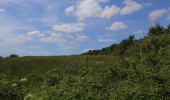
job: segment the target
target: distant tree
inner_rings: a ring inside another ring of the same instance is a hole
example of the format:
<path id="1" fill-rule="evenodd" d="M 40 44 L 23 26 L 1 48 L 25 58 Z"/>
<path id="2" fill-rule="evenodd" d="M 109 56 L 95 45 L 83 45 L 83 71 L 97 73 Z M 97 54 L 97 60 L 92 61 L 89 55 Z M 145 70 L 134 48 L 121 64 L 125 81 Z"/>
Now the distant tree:
<path id="1" fill-rule="evenodd" d="M 165 32 L 165 30 L 163 26 L 162 26 L 158 23 L 156 23 L 154 27 L 153 25 L 149 30 L 148 36 L 149 35 L 158 35 L 166 33 Z"/>
<path id="2" fill-rule="evenodd" d="M 135 39 L 135 36 L 134 35 L 130 35 L 127 39 L 123 40 L 120 42 L 118 52 L 119 50 L 119 55 L 124 55 L 124 54 L 132 45 Z"/>
<path id="3" fill-rule="evenodd" d="M 18 57 L 18 55 L 14 54 L 10 54 L 12 55 L 8 56 L 13 58 L 14 57 Z"/>
<path id="4" fill-rule="evenodd" d="M 170 34 L 170 24 L 169 24 L 166 29 L 166 33 L 169 34 Z"/>
<path id="5" fill-rule="evenodd" d="M 0 60 L 3 59 L 3 58 L 4 57 L 0 56 Z"/>
<path id="6" fill-rule="evenodd" d="M 4 60 L 3 59 L 2 55 L 1 57 L 0 55 L 0 61 Z"/>
<path id="7" fill-rule="evenodd" d="M 135 35 L 133 35 L 131 34 L 128 38 L 129 42 L 133 42 L 135 39 Z"/>

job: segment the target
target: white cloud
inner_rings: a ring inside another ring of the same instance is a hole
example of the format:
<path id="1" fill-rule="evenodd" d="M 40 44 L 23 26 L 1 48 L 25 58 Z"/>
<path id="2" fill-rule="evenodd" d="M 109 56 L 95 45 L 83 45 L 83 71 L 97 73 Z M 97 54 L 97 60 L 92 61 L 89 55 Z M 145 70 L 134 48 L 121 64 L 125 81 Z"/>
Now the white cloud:
<path id="1" fill-rule="evenodd" d="M 130 14 L 137 11 L 141 9 L 145 6 L 147 5 L 145 4 L 141 4 L 137 2 L 134 0 L 125 0 L 123 1 L 124 5 L 125 6 L 121 8 L 115 5 L 109 5 L 111 6 L 105 5 L 103 7 L 102 3 L 106 3 L 110 1 L 108 0 L 81 0 L 73 7 L 74 6 L 68 7 L 65 11 L 66 15 L 69 15 L 71 13 L 77 17 L 80 21 L 84 20 L 88 18 L 94 17 L 101 18 L 110 18 L 115 15 L 118 14 L 125 15 Z M 66 13 L 67 12 L 69 13 Z"/>
<path id="2" fill-rule="evenodd" d="M 89 37 L 85 35 L 81 35 L 79 33 L 76 37 L 76 40 L 79 41 L 83 42 L 89 39 Z"/>
<path id="3" fill-rule="evenodd" d="M 66 41 L 67 40 L 65 40 L 61 37 L 64 36 L 60 33 L 52 33 L 48 36 L 45 36 L 41 38 L 41 41 L 52 43 L 54 43 L 58 42 L 58 43 Z"/>
<path id="4" fill-rule="evenodd" d="M 162 16 L 163 16 L 169 11 L 165 9 L 156 9 L 158 10 L 153 10 L 155 11 L 150 12 L 149 16 L 148 16 L 150 20 L 155 20 Z"/>
<path id="5" fill-rule="evenodd" d="M 1 21 L 0 26 L 0 42 L 1 40 L 0 45 L 1 45 L 5 44 L 7 48 L 8 45 L 19 45 L 23 43 L 24 37 L 19 35 L 20 34 L 24 31 L 25 31 L 31 28 L 30 26 L 27 26 L 23 24 L 18 20 L 11 16 L 10 17 L 5 14 L 3 14 L 1 15 L 0 13 L 0 23 Z"/>
<path id="6" fill-rule="evenodd" d="M 56 44 L 62 49 L 68 49 L 72 48 L 73 45 L 79 43 L 79 42 L 83 42 L 87 40 L 89 37 L 85 35 L 81 34 L 67 34 L 63 35 L 62 33 L 58 33 L 52 32 L 54 33 L 50 33 L 48 36 L 48 34 L 40 38 L 40 41 L 48 43 L 52 43 Z"/>
<path id="7" fill-rule="evenodd" d="M 9 37 L 11 38 L 6 38 L 6 42 L 7 41 L 10 43 L 21 44 L 25 42 L 25 41 L 32 40 L 32 37 L 28 37 L 23 35 L 16 35 L 18 36 Z"/>
<path id="8" fill-rule="evenodd" d="M 110 6 L 106 6 L 105 8 L 102 8 L 101 3 L 105 3 L 109 1 L 110 0 L 83 0 L 79 2 L 78 2 L 76 6 L 75 15 L 79 20 L 83 20 L 87 18 L 93 17 L 108 18 L 112 17 L 114 15 L 118 14 L 120 10 L 120 8 L 119 7 L 114 5 Z"/>
<path id="9" fill-rule="evenodd" d="M 83 31 L 86 25 L 83 23 L 65 23 L 63 24 L 57 24 L 53 26 L 53 29 L 59 32 L 71 33 Z"/>
<path id="10" fill-rule="evenodd" d="M 137 11 L 143 8 L 143 6 L 134 0 L 125 0 L 124 2 L 125 6 L 122 8 L 120 13 L 122 14 L 120 15 L 126 15 Z"/>
<path id="11" fill-rule="evenodd" d="M 10 36 L 6 36 L 4 39 L 4 41 L 9 43 L 12 44 L 22 44 L 27 41 L 30 41 L 37 37 L 38 38 L 43 36 L 44 34 L 39 31 L 33 31 L 29 32 L 25 34 L 17 34 Z"/>
<path id="12" fill-rule="evenodd" d="M 31 0 L 27 1 L 19 0 L 0 0 L 0 5 L 4 5 L 2 7 L 8 6 L 15 9 L 16 8 L 21 12 L 21 16 L 10 16 L 9 17 L 8 13 L 1 14 L 2 11 L 3 13 L 5 9 L 0 8 L 0 47 L 2 47 L 1 54 L 11 53 L 12 52 L 22 54 L 38 55 L 39 53 L 41 56 L 40 51 L 43 55 L 44 48 L 48 48 L 49 51 L 51 49 L 45 46 L 48 43 L 58 47 L 57 50 L 64 49 L 75 46 L 78 43 L 86 41 L 89 37 L 85 35 L 73 32 L 78 32 L 82 31 L 85 27 L 86 25 L 82 23 L 70 23 L 56 24 L 56 23 L 58 19 L 57 15 L 59 14 L 58 9 L 63 5 L 60 5 L 56 6 L 56 3 L 47 3 L 43 4 L 40 2 L 44 2 L 47 0 Z M 25 15 L 27 11 L 33 14 L 36 12 L 34 8 L 36 7 L 36 5 L 43 7 L 44 7 L 42 12 L 38 12 L 41 14 L 34 16 L 30 15 L 24 16 L 24 19 L 29 19 L 27 20 L 23 20 L 19 18 L 23 15 Z M 34 30 L 35 28 L 39 29 L 40 27 L 36 25 L 37 26 L 29 26 L 31 25 L 38 24 L 39 26 L 39 22 L 42 26 L 47 27 L 52 27 L 54 24 L 54 30 L 49 29 L 51 30 L 44 31 Z M 30 45 L 27 44 L 29 44 L 36 47 L 42 47 L 42 49 L 41 50 L 33 48 L 28 49 L 30 48 L 26 47 Z M 73 8 L 70 8 L 70 12 L 67 8 L 67 13 L 72 13 Z M 100 0 L 100 2 L 106 2 L 106 0 Z M 65 33 L 73 33 L 75 34 L 63 34 Z M 56 50 L 52 49 L 53 53 Z M 52 8 L 51 5 L 55 5 Z M 20 10 L 21 9 L 24 9 L 24 11 Z M 51 51 L 49 53 L 53 54 L 51 52 Z M 19 10 L 18 7 L 20 8 Z M 62 52 L 65 50 L 61 51 Z"/>
<path id="13" fill-rule="evenodd" d="M 119 22 L 114 22 L 110 27 L 106 27 L 106 29 L 112 31 L 116 31 L 127 28 L 128 26 L 122 22 L 118 21 Z"/>
<path id="14" fill-rule="evenodd" d="M 79 3 L 78 1 L 78 5 L 77 3 L 75 14 L 77 18 L 78 16 L 79 20 L 83 20 L 90 17 L 94 17 L 99 16 L 102 10 L 101 6 L 100 6 L 99 2 L 102 2 L 99 0 L 81 0 Z"/>
<path id="15" fill-rule="evenodd" d="M 107 5 L 103 10 L 101 14 L 101 18 L 109 18 L 113 16 L 114 15 L 118 14 L 120 10 L 120 8 L 116 6 L 112 5 L 114 6 L 108 7 Z"/>
<path id="16" fill-rule="evenodd" d="M 74 6 L 71 6 L 65 9 L 65 13 L 66 15 L 70 15 L 74 10 Z"/>
<path id="17" fill-rule="evenodd" d="M 20 35 L 22 34 L 20 34 L 7 37 L 6 37 L 4 41 L 9 42 L 7 43 L 12 43 L 15 44 L 13 43 L 17 44 L 21 44 L 27 41 L 30 41 L 34 39 L 35 38 L 43 37 L 44 35 L 44 34 L 37 30 L 36 31 L 32 31 L 25 34 Z"/>
<path id="18" fill-rule="evenodd" d="M 42 33 L 40 31 L 36 30 L 34 31 L 29 32 L 28 31 L 27 36 L 31 37 L 36 36 L 38 36 Z"/>
<path id="19" fill-rule="evenodd" d="M 116 40 L 109 38 L 100 38 L 99 37 L 98 42 L 114 42 Z"/>
<path id="20" fill-rule="evenodd" d="M 49 35 L 46 35 L 40 38 L 40 41 L 48 43 L 52 43 L 57 45 L 62 49 L 66 49 L 64 50 L 69 49 L 72 47 L 72 41 L 70 41 L 65 37 L 66 36 L 60 33 L 58 33 L 52 32 L 54 33 L 50 33 Z"/>

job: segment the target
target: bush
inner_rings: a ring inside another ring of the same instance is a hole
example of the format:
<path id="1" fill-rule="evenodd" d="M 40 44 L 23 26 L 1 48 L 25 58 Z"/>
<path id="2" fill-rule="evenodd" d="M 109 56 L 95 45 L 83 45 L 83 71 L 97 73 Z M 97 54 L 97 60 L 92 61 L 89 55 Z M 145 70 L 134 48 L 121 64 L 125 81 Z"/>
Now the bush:
<path id="1" fill-rule="evenodd" d="M 15 57 L 19 57 L 19 56 L 15 54 L 12 54 L 8 57 L 14 58 Z"/>
<path id="2" fill-rule="evenodd" d="M 4 57 L 0 56 L 0 60 L 3 59 L 3 58 Z"/>
<path id="3" fill-rule="evenodd" d="M 4 59 L 2 58 L 4 57 L 0 56 L 0 61 Z"/>
<path id="4" fill-rule="evenodd" d="M 158 35 L 166 33 L 165 32 L 165 28 L 158 23 L 156 23 L 154 27 L 153 25 L 149 30 L 148 36 L 149 35 Z"/>
<path id="5" fill-rule="evenodd" d="M 9 81 L 4 80 L 0 80 L 0 100 L 23 100 L 24 97 L 24 93 L 19 87 L 12 85 L 11 84 Z"/>

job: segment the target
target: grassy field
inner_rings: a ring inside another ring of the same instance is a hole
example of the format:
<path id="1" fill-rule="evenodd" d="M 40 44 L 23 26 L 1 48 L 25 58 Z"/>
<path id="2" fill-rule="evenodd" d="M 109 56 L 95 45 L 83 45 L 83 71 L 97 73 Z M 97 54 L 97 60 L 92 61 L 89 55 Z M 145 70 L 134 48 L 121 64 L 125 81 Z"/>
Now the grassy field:
<path id="1" fill-rule="evenodd" d="M 100 50 L 93 50 L 78 56 L 64 56 L 42 57 L 18 57 L 14 55 L 10 57 L 0 58 L 0 100 L 170 100 L 170 25 L 166 28 L 161 27 L 159 24 L 150 29 L 147 37 L 139 40 L 135 40 L 134 36 L 130 34 L 129 38 L 122 41 L 118 44 L 114 44 L 108 47 L 104 48 Z"/>
<path id="2" fill-rule="evenodd" d="M 7 58 L 0 61 L 0 94 L 1 100 L 145 100 L 143 99 L 152 100 L 169 100 L 169 95 L 170 89 L 169 84 L 170 72 L 169 65 L 167 66 L 159 67 L 159 71 L 153 67 L 148 67 L 143 64 L 144 61 L 138 61 L 137 59 L 129 58 L 125 58 L 113 56 L 96 56 L 69 56 L 47 57 L 29 57 Z"/>
<path id="3" fill-rule="evenodd" d="M 59 69 L 63 70 L 66 68 L 79 67 L 87 65 L 87 62 L 96 64 L 99 63 L 108 63 L 111 61 L 115 61 L 113 60 L 117 58 L 116 57 L 108 56 L 61 56 L 47 57 L 43 56 L 45 57 L 25 57 L 7 58 L 0 61 L 0 73 L 4 75 L 0 75 L 2 76 L 9 79 L 18 79 L 33 73 L 38 73 L 36 74 L 43 73 L 44 73 L 52 69 Z"/>

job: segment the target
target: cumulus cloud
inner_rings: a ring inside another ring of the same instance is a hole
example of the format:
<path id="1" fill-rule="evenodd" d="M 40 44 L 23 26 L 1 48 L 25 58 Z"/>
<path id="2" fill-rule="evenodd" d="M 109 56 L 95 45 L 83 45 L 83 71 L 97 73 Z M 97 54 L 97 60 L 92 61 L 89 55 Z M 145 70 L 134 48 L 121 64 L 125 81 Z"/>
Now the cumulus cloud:
<path id="1" fill-rule="evenodd" d="M 34 36 L 38 36 L 42 33 L 40 31 L 36 30 L 34 31 L 29 32 L 28 31 L 27 36 L 33 37 Z"/>
<path id="2" fill-rule="evenodd" d="M 64 36 L 60 33 L 52 33 L 48 36 L 45 36 L 40 39 L 40 40 L 45 42 L 54 43 L 58 42 L 58 43 L 67 41 L 61 37 Z"/>
<path id="3" fill-rule="evenodd" d="M 112 17 L 114 15 L 118 14 L 120 10 L 121 9 L 117 6 L 116 5 L 108 6 L 104 7 L 106 8 L 102 8 L 101 3 L 105 3 L 109 1 L 110 0 L 83 0 L 79 2 L 78 2 L 76 6 L 75 15 L 79 20 L 83 20 L 87 18 L 93 17 L 108 18 Z"/>
<path id="4" fill-rule="evenodd" d="M 127 28 L 128 26 L 122 22 L 118 21 L 119 22 L 114 22 L 110 27 L 106 27 L 107 30 L 112 31 L 116 31 Z"/>
<path id="5" fill-rule="evenodd" d="M 117 6 L 114 5 L 110 7 L 108 6 L 106 6 L 101 13 L 101 18 L 109 18 L 113 16 L 114 15 L 118 14 L 120 10 L 121 9 Z"/>
<path id="6" fill-rule="evenodd" d="M 79 41 L 83 42 L 89 39 L 89 37 L 85 35 L 79 34 L 76 36 L 76 40 Z"/>
<path id="7" fill-rule="evenodd" d="M 56 44 L 63 49 L 67 49 L 71 48 L 72 45 L 78 42 L 83 42 L 89 39 L 89 37 L 85 35 L 81 34 L 67 34 L 65 35 L 61 33 L 52 32 L 54 33 L 51 33 L 40 38 L 40 41 L 48 43 L 55 43 Z"/>
<path id="8" fill-rule="evenodd" d="M 124 2 L 125 6 L 122 8 L 120 13 L 122 14 L 120 15 L 126 15 L 137 11 L 143 8 L 143 6 L 139 3 L 134 0 L 125 0 Z"/>
<path id="9" fill-rule="evenodd" d="M 62 24 L 57 24 L 53 26 L 53 29 L 56 31 L 60 32 L 71 33 L 83 31 L 86 25 L 83 23 L 66 23 Z"/>
<path id="10" fill-rule="evenodd" d="M 46 42 L 47 43 L 52 44 L 57 47 L 58 45 L 59 49 L 63 49 L 67 48 L 76 44 L 87 40 L 88 36 L 78 33 L 76 32 L 80 32 L 83 31 L 86 25 L 82 23 L 71 23 L 55 24 L 58 19 L 57 14 L 58 16 L 58 11 L 57 11 L 59 7 L 56 7 L 57 0 L 54 4 L 49 2 L 43 4 L 44 1 L 40 0 L 31 0 L 27 1 L 19 0 L 2 0 L 0 4 L 8 5 L 12 8 L 14 8 L 20 11 L 22 13 L 19 15 L 14 16 L 12 15 L 8 15 L 12 12 L 1 14 L 1 12 L 5 12 L 5 9 L 0 8 L 0 41 L 1 41 L 0 45 L 6 45 L 4 46 L 10 45 L 9 48 L 13 45 L 18 46 L 25 46 L 23 45 L 28 44 L 35 45 L 31 43 L 33 42 L 37 42 L 34 44 L 41 44 L 45 47 Z M 67 9 L 66 10 L 67 15 L 68 14 L 75 10 L 73 6 Z M 35 10 L 34 8 L 37 6 L 40 6 L 40 4 L 43 8 L 44 6 L 43 11 Z M 23 16 L 28 10 L 32 15 L 30 16 Z M 47 30 L 42 31 L 36 30 L 33 29 L 42 29 L 42 27 L 47 29 Z M 41 14 L 38 15 L 34 15 L 37 11 Z M 53 29 L 49 29 L 47 28 L 54 26 L 54 31 Z M 26 4 L 29 7 L 22 6 L 22 5 Z M 64 34 L 66 33 L 75 33 L 73 34 Z M 24 19 L 28 19 L 29 20 L 24 20 Z M 102 1 L 100 2 L 104 2 L 104 0 Z M 6 8 L 8 7 L 2 6 Z M 31 4 L 34 3 L 34 5 Z M 73 38 L 68 38 L 71 37 Z"/>
<path id="11" fill-rule="evenodd" d="M 31 31 L 25 34 L 21 34 L 10 36 L 6 38 L 5 37 L 5 41 L 7 41 L 9 43 L 21 44 L 27 41 L 30 41 L 34 39 L 34 38 L 38 38 L 44 35 L 44 34 L 37 30 L 33 31 Z"/>
<path id="12" fill-rule="evenodd" d="M 168 11 L 169 10 L 163 9 L 159 9 L 155 10 L 151 12 L 150 12 L 149 16 L 148 16 L 150 20 L 155 20 L 165 15 Z"/>
<path id="13" fill-rule="evenodd" d="M 65 13 L 66 15 L 70 15 L 74 10 L 74 6 L 71 6 L 65 9 Z"/>
<path id="14" fill-rule="evenodd" d="M 99 16 L 101 11 L 102 11 L 102 9 L 99 3 L 100 2 L 102 1 L 100 0 L 80 0 L 82 1 L 78 2 L 78 5 L 77 3 L 75 14 L 77 18 L 78 16 L 79 20 L 82 20 L 86 18 Z"/>
<path id="15" fill-rule="evenodd" d="M 109 5 L 102 6 L 102 3 L 106 3 L 110 1 L 108 0 L 81 0 L 74 6 L 72 6 L 65 9 L 66 16 L 67 15 L 69 15 L 71 13 L 74 15 L 81 21 L 85 19 L 93 17 L 104 18 L 110 18 L 115 15 L 118 14 L 125 15 L 130 14 L 137 11 L 141 9 L 146 5 L 142 4 L 141 4 L 137 2 L 134 0 L 126 0 L 122 3 L 124 3 L 124 7 L 122 7 L 122 8 L 115 5 L 113 5 L 107 6 Z"/>

